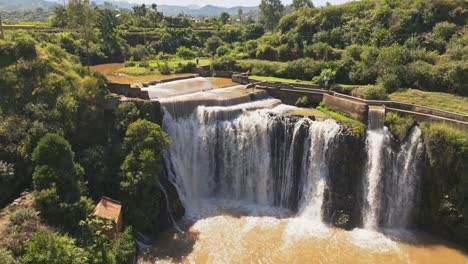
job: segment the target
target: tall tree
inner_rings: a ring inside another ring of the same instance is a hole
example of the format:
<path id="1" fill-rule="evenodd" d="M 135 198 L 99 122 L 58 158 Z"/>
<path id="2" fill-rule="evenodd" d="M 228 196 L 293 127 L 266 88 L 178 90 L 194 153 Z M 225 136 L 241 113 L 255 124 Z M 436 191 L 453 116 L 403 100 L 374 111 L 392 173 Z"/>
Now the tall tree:
<path id="1" fill-rule="evenodd" d="M 314 6 L 311 0 L 293 0 L 292 4 L 290 5 L 292 6 L 294 10 L 297 10 L 306 7 L 314 7 Z"/>
<path id="2" fill-rule="evenodd" d="M 122 180 L 120 184 L 124 203 L 124 213 L 128 220 L 136 229 L 153 235 L 157 230 L 157 221 L 159 213 L 159 206 L 161 194 L 159 188 L 159 177 L 162 171 L 162 152 L 170 144 L 170 140 L 167 134 L 162 130 L 160 126 L 147 120 L 140 119 L 129 125 L 127 130 L 124 142 L 125 151 L 128 153 L 121 167 L 121 174 Z"/>
<path id="3" fill-rule="evenodd" d="M 219 18 L 219 20 L 223 25 L 227 23 L 230 17 L 230 15 L 226 12 L 222 12 L 219 16 L 218 20 Z"/>
<path id="4" fill-rule="evenodd" d="M 89 0 L 69 0 L 67 12 L 68 18 L 68 27 L 72 29 L 78 30 L 85 44 L 88 70 L 89 73 L 90 59 L 89 50 L 91 41 L 94 39 L 94 26 L 93 28 L 94 20 L 94 13 L 90 6 Z"/>
<path id="5" fill-rule="evenodd" d="M 260 5 L 260 9 L 262 14 L 262 20 L 263 20 L 265 24 L 267 29 L 272 30 L 275 28 L 282 16 L 284 11 L 284 7 L 280 0 L 262 0 Z"/>

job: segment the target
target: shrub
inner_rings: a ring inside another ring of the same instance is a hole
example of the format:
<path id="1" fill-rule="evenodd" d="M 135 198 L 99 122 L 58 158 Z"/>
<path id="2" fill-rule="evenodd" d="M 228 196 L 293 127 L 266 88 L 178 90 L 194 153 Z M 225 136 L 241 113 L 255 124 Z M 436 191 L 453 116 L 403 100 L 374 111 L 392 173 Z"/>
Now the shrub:
<path id="1" fill-rule="evenodd" d="M 39 213 L 35 210 L 31 208 L 20 208 L 11 213 L 10 218 L 11 222 L 15 225 L 22 225 L 26 223 L 27 222 L 35 224 L 39 222 L 40 221 L 39 217 Z"/>
<path id="2" fill-rule="evenodd" d="M 85 264 L 87 259 L 84 250 L 76 246 L 73 240 L 66 236 L 62 236 L 48 232 L 39 232 L 34 235 L 29 243 L 28 242 L 26 253 L 23 258 L 24 263 L 39 264 L 60 264 L 64 263 L 75 264 Z"/>
<path id="3" fill-rule="evenodd" d="M 367 86 L 361 86 L 357 88 L 352 91 L 352 95 L 358 97 L 365 99 L 372 100 L 385 100 L 389 97 L 386 91 L 383 87 L 376 85 L 369 85 Z"/>
<path id="4" fill-rule="evenodd" d="M 329 87 L 334 81 L 336 75 L 336 71 L 333 70 L 333 69 L 327 68 L 329 69 L 322 69 L 322 70 L 319 76 L 314 77 L 312 81 L 319 84 L 322 87 Z"/>
<path id="5" fill-rule="evenodd" d="M 7 250 L 3 248 L 0 248 L 0 262 L 3 264 L 19 264 L 20 262 L 16 260 L 15 259 L 10 251 Z"/>
<path id="6" fill-rule="evenodd" d="M 318 61 L 308 58 L 304 58 L 288 62 L 286 67 L 282 76 L 276 76 L 279 77 L 289 78 L 291 79 L 310 80 L 314 77 L 319 75 L 321 73 L 322 69 L 327 68 L 327 64 L 323 61 Z"/>
<path id="7" fill-rule="evenodd" d="M 140 60 L 148 54 L 148 52 L 145 46 L 143 45 L 137 45 L 134 47 L 130 47 L 129 52 L 129 56 L 133 57 L 135 61 L 136 60 L 138 61 Z"/>
<path id="8" fill-rule="evenodd" d="M 158 70 L 161 74 L 166 75 L 172 74 L 171 73 L 171 69 L 167 61 L 166 61 L 161 64 L 158 63 Z"/>
<path id="9" fill-rule="evenodd" d="M 402 84 L 401 80 L 399 76 L 393 73 L 385 73 L 377 78 L 377 83 L 387 91 L 392 92 L 390 91 L 395 91 L 400 88 L 401 88 Z"/>
<path id="10" fill-rule="evenodd" d="M 194 62 L 189 62 L 185 64 L 179 64 L 178 67 L 175 72 L 178 73 L 193 73 L 195 70 L 197 66 Z"/>
<path id="11" fill-rule="evenodd" d="M 309 105 L 309 101 L 307 96 L 303 96 L 303 97 L 298 98 L 296 102 L 295 101 L 295 106 L 301 107 L 305 107 Z"/>
<path id="12" fill-rule="evenodd" d="M 177 48 L 176 55 L 181 58 L 186 59 L 194 59 L 196 57 L 196 53 L 190 49 L 184 46 L 181 46 Z"/>
<path id="13" fill-rule="evenodd" d="M 359 87 L 357 86 L 351 86 L 349 85 L 345 86 L 337 84 L 333 84 L 330 90 L 335 92 L 344 94 L 349 95 L 351 95 L 353 90 Z"/>
<path id="14" fill-rule="evenodd" d="M 212 62 L 212 67 L 216 70 L 237 70 L 237 61 L 231 58 L 227 57 L 224 57 Z"/>
<path id="15" fill-rule="evenodd" d="M 267 60 L 276 61 L 278 57 L 278 53 L 276 49 L 275 49 L 271 46 L 267 44 L 262 44 L 264 45 L 260 45 L 257 49 L 256 56 L 258 59 L 262 59 Z"/>
<path id="16" fill-rule="evenodd" d="M 414 125 L 414 119 L 409 116 L 402 117 L 397 113 L 391 112 L 387 112 L 385 116 L 385 125 L 390 128 L 389 129 L 391 132 L 397 139 L 402 140 L 406 137 L 408 133 L 410 128 Z"/>
<path id="17" fill-rule="evenodd" d="M 126 67 L 135 67 L 136 65 L 137 64 L 133 61 L 126 61 L 124 65 Z"/>
<path id="18" fill-rule="evenodd" d="M 288 61 L 292 60 L 296 58 L 296 55 L 293 48 L 286 44 L 284 44 L 278 47 L 278 59 L 281 61 Z"/>
<path id="19" fill-rule="evenodd" d="M 221 57 L 227 54 L 230 50 L 228 46 L 224 45 L 219 47 L 216 49 L 216 52 L 217 56 Z"/>
<path id="20" fill-rule="evenodd" d="M 139 63 L 139 65 L 140 67 L 149 68 L 149 63 L 147 61 L 143 61 Z"/>

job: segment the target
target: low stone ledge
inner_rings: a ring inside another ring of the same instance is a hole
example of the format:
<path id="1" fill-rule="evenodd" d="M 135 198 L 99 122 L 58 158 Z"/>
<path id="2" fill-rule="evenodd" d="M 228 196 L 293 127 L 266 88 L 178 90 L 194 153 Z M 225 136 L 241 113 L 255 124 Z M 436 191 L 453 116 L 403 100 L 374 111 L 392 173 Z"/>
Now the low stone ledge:
<path id="1" fill-rule="evenodd" d="M 354 118 L 364 123 L 367 123 L 368 115 L 368 105 L 364 103 L 359 102 L 345 99 L 334 96 L 327 94 L 323 94 L 323 104 L 328 107 L 334 111 L 345 113 Z"/>

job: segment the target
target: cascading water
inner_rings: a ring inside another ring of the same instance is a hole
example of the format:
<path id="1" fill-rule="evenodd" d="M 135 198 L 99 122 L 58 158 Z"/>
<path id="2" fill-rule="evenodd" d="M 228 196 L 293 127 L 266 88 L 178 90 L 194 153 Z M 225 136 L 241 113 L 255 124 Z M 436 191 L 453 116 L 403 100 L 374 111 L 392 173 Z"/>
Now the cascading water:
<path id="1" fill-rule="evenodd" d="M 381 182 L 387 166 L 386 165 L 391 152 L 389 144 L 390 142 L 391 136 L 386 127 L 385 129 L 369 130 L 368 129 L 366 143 L 367 158 L 366 173 L 364 178 L 365 182 L 364 192 L 366 199 L 363 210 L 363 217 L 364 227 L 368 229 L 376 229 L 378 226 L 379 215 L 381 207 L 381 193 L 382 187 Z"/>
<path id="2" fill-rule="evenodd" d="M 423 155 L 424 146 L 421 134 L 421 130 L 417 127 L 413 127 L 412 131 L 396 156 L 390 176 L 385 182 L 384 191 L 387 205 L 383 221 L 385 227 L 398 229 L 410 227 L 414 215 L 413 213 L 419 200 L 419 195 L 418 188 L 420 179 L 419 176 L 419 161 Z"/>
<path id="3" fill-rule="evenodd" d="M 377 114 L 373 115 L 369 114 L 369 123 L 375 125 L 367 131 L 366 147 L 367 153 L 367 162 L 366 171 L 364 179 L 364 190 L 366 200 L 363 207 L 363 222 L 366 229 L 377 229 L 381 227 L 396 229 L 406 228 L 411 224 L 412 214 L 418 199 L 417 186 L 419 182 L 418 162 L 423 150 L 421 131 L 418 127 L 414 127 L 404 143 L 401 146 L 399 150 L 392 149 L 392 137 L 387 127 L 381 128 L 377 125 L 383 122 L 370 119 L 377 118 L 381 119 L 381 115 Z M 379 109 L 373 111 L 381 111 Z"/>
<path id="4" fill-rule="evenodd" d="M 201 205 L 204 200 L 214 198 L 218 200 L 241 201 L 245 203 L 286 208 L 299 211 L 299 215 L 321 221 L 321 211 L 323 200 L 323 193 L 326 186 L 328 170 L 327 165 L 328 149 L 333 139 L 340 131 L 340 126 L 334 121 L 315 122 L 307 118 L 292 120 L 279 114 L 286 106 L 281 105 L 270 109 L 252 110 L 257 108 L 274 106 L 271 99 L 227 107 L 208 107 L 200 106 L 190 117 L 174 119 L 170 113 L 166 112 L 164 118 L 164 127 L 174 142 L 166 156 L 169 167 L 169 175 L 176 184 L 183 203 L 188 215 L 196 216 L 202 210 Z"/>

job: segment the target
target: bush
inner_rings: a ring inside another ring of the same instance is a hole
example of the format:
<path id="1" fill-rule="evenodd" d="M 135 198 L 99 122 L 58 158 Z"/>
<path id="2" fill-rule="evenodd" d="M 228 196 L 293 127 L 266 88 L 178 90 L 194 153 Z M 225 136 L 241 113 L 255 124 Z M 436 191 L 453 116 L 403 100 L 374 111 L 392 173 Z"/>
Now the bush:
<path id="1" fill-rule="evenodd" d="M 167 75 L 171 74 L 171 67 L 169 65 L 167 61 L 163 62 L 165 63 L 159 64 L 158 62 L 158 70 L 161 74 L 166 75 Z"/>
<path id="2" fill-rule="evenodd" d="M 124 65 L 126 67 L 135 67 L 136 66 L 136 62 L 134 61 L 126 61 Z"/>
<path id="3" fill-rule="evenodd" d="M 186 59 L 194 59 L 196 57 L 196 53 L 190 49 L 184 46 L 181 46 L 177 48 L 176 55 L 181 58 Z"/>
<path id="4" fill-rule="evenodd" d="M 334 81 L 336 75 L 336 71 L 332 70 L 334 69 L 327 68 L 329 69 L 322 69 L 322 70 L 319 76 L 314 77 L 312 81 L 319 84 L 321 87 L 325 87 L 328 88 Z"/>
<path id="5" fill-rule="evenodd" d="M 316 61 L 312 59 L 308 58 L 304 58 L 288 62 L 282 76 L 276 76 L 279 77 L 289 78 L 291 79 L 310 80 L 314 77 L 319 75 L 322 69 L 327 67 L 326 63 L 322 61 Z"/>
<path id="6" fill-rule="evenodd" d="M 144 45 L 137 45 L 134 47 L 130 47 L 128 55 L 138 61 L 142 59 L 149 53 Z"/>
<path id="7" fill-rule="evenodd" d="M 276 61 L 278 58 L 278 53 L 276 49 L 275 49 L 271 46 L 267 44 L 262 44 L 264 45 L 261 45 L 257 48 L 256 57 L 259 59 L 274 61 Z"/>
<path id="8" fill-rule="evenodd" d="M 16 210 L 10 215 L 10 221 L 11 221 L 13 225 L 17 225 L 17 226 L 25 224 L 26 222 L 30 223 L 35 224 L 39 223 L 40 219 L 39 217 L 39 213 L 35 210 L 31 208 L 20 208 Z"/>
<path id="9" fill-rule="evenodd" d="M 409 116 L 402 117 L 397 113 L 391 112 L 387 112 L 385 116 L 385 125 L 390 128 L 389 129 L 391 132 L 397 139 L 402 140 L 408 135 L 409 130 L 414 124 L 415 123 L 413 119 Z"/>
<path id="10" fill-rule="evenodd" d="M 177 69 L 175 73 L 193 73 L 195 70 L 197 66 L 194 62 L 189 62 L 185 64 L 179 64 Z"/>
<path id="11" fill-rule="evenodd" d="M 358 97 L 369 100 L 384 100 L 388 99 L 388 95 L 386 91 L 383 87 L 376 85 L 369 85 L 367 86 L 361 86 L 357 88 L 352 91 L 352 95 Z"/>
<path id="12" fill-rule="evenodd" d="M 309 105 L 309 101 L 307 96 L 303 96 L 303 97 L 298 98 L 296 102 L 295 101 L 295 106 L 300 107 L 305 107 Z"/>
<path id="13" fill-rule="evenodd" d="M 335 92 L 344 94 L 348 95 L 352 95 L 352 91 L 357 88 L 359 87 L 357 86 L 345 86 L 337 84 L 333 84 L 330 90 Z"/>
<path id="14" fill-rule="evenodd" d="M 219 47 L 218 47 L 216 51 L 217 56 L 220 57 L 221 57 L 227 54 L 228 52 L 229 54 L 230 48 L 228 46 L 224 45 Z"/>
<path id="15" fill-rule="evenodd" d="M 26 253 L 23 258 L 24 263 L 39 264 L 61 264 L 65 263 L 74 264 L 82 264 L 87 263 L 86 253 L 81 248 L 77 247 L 72 239 L 66 236 L 62 236 L 48 232 L 39 232 L 34 235 L 29 243 L 28 242 Z"/>
<path id="16" fill-rule="evenodd" d="M 216 70 L 229 70 L 233 71 L 237 70 L 237 61 L 231 58 L 227 57 L 224 57 L 212 62 L 212 67 Z"/>
<path id="17" fill-rule="evenodd" d="M 385 90 L 390 92 L 395 91 L 400 88 L 401 88 L 402 84 L 401 80 L 399 76 L 393 73 L 385 73 L 377 78 L 377 84 L 378 84 L 385 89 Z"/>
<path id="18" fill-rule="evenodd" d="M 7 250 L 3 248 L 0 248 L 0 263 L 5 264 L 19 264 L 20 262 L 16 260 L 15 259 L 10 251 Z"/>

